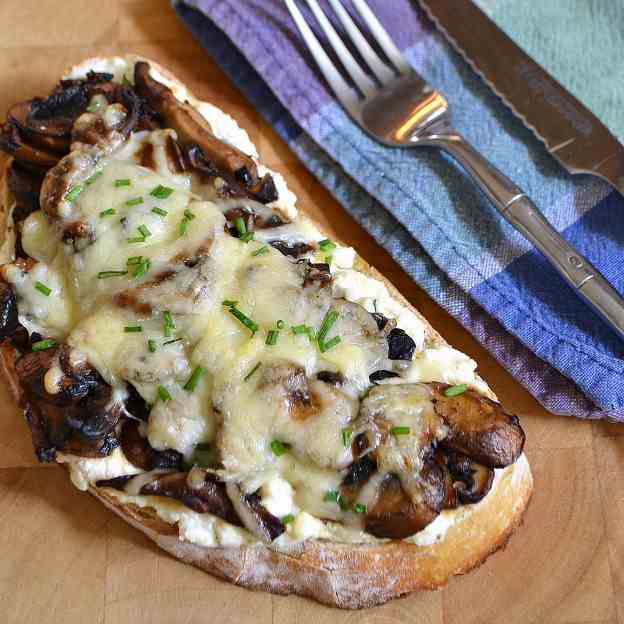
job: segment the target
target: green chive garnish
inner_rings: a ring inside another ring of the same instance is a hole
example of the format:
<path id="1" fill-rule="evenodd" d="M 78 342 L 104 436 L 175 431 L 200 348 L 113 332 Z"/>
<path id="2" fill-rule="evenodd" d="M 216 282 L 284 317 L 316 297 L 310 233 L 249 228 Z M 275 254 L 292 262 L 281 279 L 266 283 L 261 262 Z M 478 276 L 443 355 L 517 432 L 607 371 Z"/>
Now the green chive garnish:
<path id="1" fill-rule="evenodd" d="M 163 347 L 164 346 L 172 344 L 183 341 L 185 339 L 181 337 L 175 339 L 169 340 L 163 343 Z"/>
<path id="2" fill-rule="evenodd" d="M 47 286 L 41 282 L 40 281 L 36 281 L 35 285 L 35 289 L 41 293 L 46 296 L 48 296 L 51 294 L 52 290 Z"/>
<path id="3" fill-rule="evenodd" d="M 328 239 L 324 239 L 324 240 L 319 241 L 318 245 L 320 250 L 324 252 L 327 252 L 332 250 L 336 248 L 336 245 L 332 241 Z"/>
<path id="4" fill-rule="evenodd" d="M 338 491 L 332 490 L 330 490 L 325 492 L 323 499 L 326 502 L 332 502 L 336 503 L 338 500 L 339 495 Z"/>
<path id="5" fill-rule="evenodd" d="M 319 347 L 320 351 L 324 353 L 328 351 L 337 345 L 341 342 L 341 336 L 335 336 L 327 342 L 319 342 Z"/>
<path id="6" fill-rule="evenodd" d="M 90 185 L 94 183 L 103 173 L 102 171 L 96 171 L 96 172 L 92 174 L 89 178 L 85 180 L 85 185 Z"/>
<path id="7" fill-rule="evenodd" d="M 411 432 L 411 428 L 408 426 L 396 426 L 391 428 L 391 434 L 395 436 L 404 435 L 409 435 Z"/>
<path id="8" fill-rule="evenodd" d="M 67 192 L 64 197 L 65 201 L 72 203 L 80 194 L 83 190 L 83 186 L 77 185 L 70 188 Z"/>
<path id="9" fill-rule="evenodd" d="M 124 332 L 127 333 L 139 333 L 143 332 L 143 327 L 139 325 L 137 326 L 125 326 L 124 328 Z"/>
<path id="10" fill-rule="evenodd" d="M 292 523 L 294 520 L 294 515 L 292 514 L 288 514 L 284 516 L 281 519 L 282 524 L 286 525 Z"/>
<path id="11" fill-rule="evenodd" d="M 187 209 L 184 210 L 184 214 L 183 212 L 185 218 L 190 221 L 194 219 L 196 215 L 187 208 Z"/>
<path id="12" fill-rule="evenodd" d="M 98 279 L 104 279 L 114 277 L 123 276 L 127 275 L 127 271 L 108 270 L 110 271 L 102 271 L 97 274 Z"/>
<path id="13" fill-rule="evenodd" d="M 353 429 L 350 427 L 346 427 L 341 430 L 342 440 L 343 446 L 347 449 L 350 445 Z"/>
<path id="14" fill-rule="evenodd" d="M 136 256 L 134 257 L 129 257 L 127 260 L 126 265 L 129 266 L 137 265 L 141 264 L 143 260 L 143 256 Z"/>
<path id="15" fill-rule="evenodd" d="M 108 216 L 111 215 L 115 215 L 116 213 L 115 209 L 111 208 L 110 208 L 100 212 L 100 217 Z"/>
<path id="16" fill-rule="evenodd" d="M 445 397 L 452 397 L 460 395 L 467 391 L 467 384 L 458 384 L 447 388 L 444 392 Z"/>
<path id="17" fill-rule="evenodd" d="M 86 111 L 90 113 L 95 113 L 98 111 L 99 107 L 96 103 L 92 103 L 94 104 L 89 104 L 89 106 L 87 106 Z"/>
<path id="18" fill-rule="evenodd" d="M 124 74 L 122 78 L 122 85 L 126 87 L 132 87 L 132 84 L 128 79 L 125 74 Z"/>
<path id="19" fill-rule="evenodd" d="M 114 182 L 114 186 L 117 187 L 123 187 L 130 186 L 131 184 L 130 179 L 116 179 Z"/>
<path id="20" fill-rule="evenodd" d="M 367 512 L 367 508 L 366 505 L 360 503 L 356 503 L 353 508 L 356 513 L 358 513 L 363 514 Z"/>
<path id="21" fill-rule="evenodd" d="M 49 339 L 45 339 L 32 343 L 32 351 L 39 351 L 46 350 L 53 347 L 57 344 L 55 340 Z"/>
<path id="22" fill-rule="evenodd" d="M 278 320 L 276 324 L 277 329 L 282 330 L 285 326 L 285 322 L 282 320 Z"/>
<path id="23" fill-rule="evenodd" d="M 264 245 L 262 246 L 251 253 L 252 256 L 258 256 L 267 254 L 269 251 L 268 245 Z"/>
<path id="24" fill-rule="evenodd" d="M 279 335 L 279 331 L 277 330 L 269 330 L 266 339 L 265 344 L 270 346 L 274 346 L 277 342 Z"/>
<path id="25" fill-rule="evenodd" d="M 278 457 L 283 455 L 287 452 L 291 445 L 282 442 L 276 439 L 274 439 L 270 444 L 272 452 Z"/>
<path id="26" fill-rule="evenodd" d="M 337 501 L 340 507 L 341 511 L 345 512 L 348 511 L 350 506 L 348 501 L 343 497 L 339 495 Z"/>
<path id="27" fill-rule="evenodd" d="M 244 378 L 244 380 L 245 382 L 249 380 L 259 368 L 261 366 L 261 362 L 258 362 L 250 371 Z"/>
<path id="28" fill-rule="evenodd" d="M 155 208 L 152 208 L 151 212 L 159 215 L 160 216 L 164 217 L 168 215 L 168 211 L 165 210 L 158 207 L 153 207 Z"/>
<path id="29" fill-rule="evenodd" d="M 234 219 L 234 225 L 240 237 L 241 236 L 243 235 L 247 232 L 247 228 L 245 222 L 243 218 L 239 216 Z"/>
<path id="30" fill-rule="evenodd" d="M 148 342 L 148 347 L 149 351 L 153 353 L 154 352 L 157 350 L 157 344 L 155 340 L 151 339 L 149 339 Z"/>
<path id="31" fill-rule="evenodd" d="M 177 328 L 170 312 L 170 311 L 163 311 L 164 325 L 164 337 L 171 337 L 171 330 Z"/>
<path id="32" fill-rule="evenodd" d="M 183 218 L 180 223 L 179 226 L 179 232 L 180 236 L 182 236 L 186 234 L 189 222 L 188 219 Z"/>
<path id="33" fill-rule="evenodd" d="M 243 234 L 242 234 L 239 239 L 244 242 L 247 243 L 254 238 L 254 232 L 247 232 Z"/>
<path id="34" fill-rule="evenodd" d="M 228 311 L 252 332 L 252 335 L 254 335 L 258 329 L 257 323 L 251 319 L 238 309 L 235 305 L 228 306 Z"/>
<path id="35" fill-rule="evenodd" d="M 161 385 L 159 385 L 157 390 L 160 400 L 164 402 L 171 400 L 171 395 L 165 386 Z"/>
<path id="36" fill-rule="evenodd" d="M 331 255 L 329 255 L 324 258 L 326 264 L 331 265 L 331 264 L 333 260 L 333 256 Z"/>
<path id="37" fill-rule="evenodd" d="M 328 311 L 322 323 L 317 335 L 318 344 L 322 344 L 334 323 L 335 323 L 339 316 L 338 312 L 332 309 Z"/>
<path id="38" fill-rule="evenodd" d="M 173 193 L 173 189 L 162 185 L 159 185 L 153 189 L 150 193 L 150 195 L 159 199 L 165 199 L 169 197 Z"/>
<path id="39" fill-rule="evenodd" d="M 149 270 L 151 264 L 149 258 L 145 258 L 133 269 L 132 276 L 137 279 L 145 275 Z"/>
<path id="40" fill-rule="evenodd" d="M 183 387 L 186 391 L 190 392 L 194 391 L 198 384 L 200 379 L 206 371 L 201 366 L 197 366 L 194 370 L 189 378 Z"/>
<path id="41" fill-rule="evenodd" d="M 292 333 L 296 335 L 299 335 L 304 334 L 309 335 L 312 328 L 306 325 L 302 324 L 303 325 L 292 326 Z"/>
<path id="42" fill-rule="evenodd" d="M 144 238 L 151 236 L 151 233 L 147 226 L 143 224 L 137 228 L 138 230 Z"/>
<path id="43" fill-rule="evenodd" d="M 136 237 L 128 238 L 127 241 L 129 243 L 143 243 L 145 242 L 145 238 L 141 236 L 140 237 Z"/>
<path id="44" fill-rule="evenodd" d="M 231 307 L 236 306 L 238 302 L 234 300 L 229 300 L 225 299 L 227 300 L 223 300 L 222 305 L 226 307 Z"/>

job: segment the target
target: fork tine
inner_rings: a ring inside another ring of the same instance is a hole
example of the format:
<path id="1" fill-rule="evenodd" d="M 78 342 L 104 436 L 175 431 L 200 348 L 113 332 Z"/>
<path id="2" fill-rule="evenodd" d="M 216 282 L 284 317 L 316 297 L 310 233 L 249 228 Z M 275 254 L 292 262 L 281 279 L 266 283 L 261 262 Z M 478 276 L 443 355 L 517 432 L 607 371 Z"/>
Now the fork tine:
<path id="1" fill-rule="evenodd" d="M 389 81 L 395 78 L 395 74 L 379 57 L 362 34 L 360 30 L 342 4 L 339 0 L 329 0 L 333 10 L 338 17 L 351 40 L 373 73 L 382 84 L 385 84 Z"/>
<path id="2" fill-rule="evenodd" d="M 403 56 L 394 43 L 387 32 L 373 13 L 364 0 L 351 0 L 360 16 L 370 30 L 375 39 L 390 60 L 401 74 L 410 71 L 410 68 Z"/>
<path id="3" fill-rule="evenodd" d="M 370 95 L 377 89 L 372 80 L 366 75 L 359 64 L 353 57 L 318 4 L 317 0 L 306 0 L 314 15 L 328 39 L 330 44 L 349 75 L 353 80 L 360 90 L 365 96 Z"/>
<path id="4" fill-rule="evenodd" d="M 302 37 L 325 79 L 326 79 L 334 93 L 344 106 L 348 108 L 352 106 L 359 98 L 356 92 L 343 78 L 327 55 L 323 48 L 305 20 L 299 9 L 293 0 L 284 0 L 287 7 Z"/>

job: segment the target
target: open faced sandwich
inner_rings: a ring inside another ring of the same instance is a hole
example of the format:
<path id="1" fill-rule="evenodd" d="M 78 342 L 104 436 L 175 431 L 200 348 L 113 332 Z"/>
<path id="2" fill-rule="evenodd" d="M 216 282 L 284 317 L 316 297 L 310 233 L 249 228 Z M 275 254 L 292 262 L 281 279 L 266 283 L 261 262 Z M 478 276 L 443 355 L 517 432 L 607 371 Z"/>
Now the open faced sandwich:
<path id="1" fill-rule="evenodd" d="M 282 177 L 262 166 L 245 131 L 220 109 L 195 99 L 181 83 L 154 63 L 136 57 L 93 58 L 72 69 L 49 95 L 12 106 L 0 135 L 0 148 L 11 155 L 2 173 L 3 265 L 0 269 L 0 328 L 3 369 L 29 426 L 38 459 L 65 465 L 75 486 L 90 493 L 177 558 L 245 587 L 309 596 L 327 604 L 350 608 L 370 606 L 418 589 L 439 587 L 452 576 L 472 569 L 503 544 L 519 523 L 532 491 L 532 478 L 523 450 L 525 436 L 517 418 L 505 412 L 466 356 L 450 347 L 383 277 L 359 259 L 353 250 L 329 239 L 297 207 Z"/>

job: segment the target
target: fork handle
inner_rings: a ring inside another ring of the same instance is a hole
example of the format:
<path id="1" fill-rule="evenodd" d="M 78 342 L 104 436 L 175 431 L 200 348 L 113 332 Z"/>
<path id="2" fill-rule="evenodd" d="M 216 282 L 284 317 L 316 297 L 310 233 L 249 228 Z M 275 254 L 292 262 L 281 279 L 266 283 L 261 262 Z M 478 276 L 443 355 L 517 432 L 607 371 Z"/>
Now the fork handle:
<path id="1" fill-rule="evenodd" d="M 505 219 L 512 225 L 543 254 L 560 274 L 581 297 L 624 339 L 624 300 L 594 266 L 556 231 L 529 197 L 515 184 L 487 160 L 459 135 L 453 135 L 440 141 L 442 147 L 460 162 L 472 176 Z"/>

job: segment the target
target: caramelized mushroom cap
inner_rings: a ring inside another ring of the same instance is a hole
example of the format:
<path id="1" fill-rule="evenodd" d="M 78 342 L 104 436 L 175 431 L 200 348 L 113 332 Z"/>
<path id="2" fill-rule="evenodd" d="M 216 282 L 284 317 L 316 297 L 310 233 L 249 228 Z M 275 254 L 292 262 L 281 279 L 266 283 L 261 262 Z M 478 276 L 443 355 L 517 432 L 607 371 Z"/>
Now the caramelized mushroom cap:
<path id="1" fill-rule="evenodd" d="M 154 469 L 181 469 L 183 457 L 180 453 L 172 449 L 168 449 L 163 451 L 157 451 L 151 447 L 148 440 L 140 434 L 139 428 L 139 424 L 136 420 L 127 419 L 123 424 L 119 439 L 124 455 L 133 465 L 146 471 L 150 471 Z"/>
<path id="2" fill-rule="evenodd" d="M 442 384 L 432 384 L 436 413 L 449 425 L 449 434 L 442 444 L 464 453 L 483 465 L 493 468 L 502 468 L 515 462 L 522 452 L 526 436 L 517 418 L 506 413 L 501 405 L 481 395 L 475 391 L 469 390 L 457 396 L 447 397 L 443 391 L 449 386 Z"/>
<path id="3" fill-rule="evenodd" d="M 490 468 L 478 463 L 465 455 L 454 451 L 448 451 L 444 453 L 445 457 L 445 463 L 448 469 L 448 473 L 452 480 L 453 484 L 453 489 L 456 494 L 458 502 L 465 504 L 471 504 L 476 503 L 483 499 L 489 492 L 492 486 L 494 478 L 494 470 Z"/>

